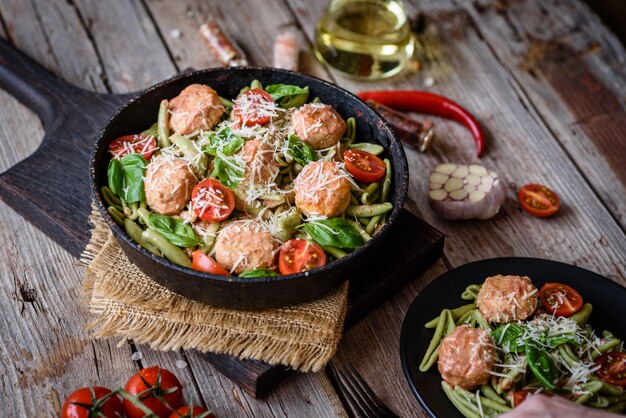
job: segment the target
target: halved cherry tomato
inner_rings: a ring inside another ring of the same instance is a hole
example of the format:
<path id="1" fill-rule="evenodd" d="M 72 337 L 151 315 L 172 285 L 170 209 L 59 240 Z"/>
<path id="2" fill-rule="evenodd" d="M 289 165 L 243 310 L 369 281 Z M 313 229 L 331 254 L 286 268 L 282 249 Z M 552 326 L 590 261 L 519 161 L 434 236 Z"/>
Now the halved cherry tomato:
<path id="1" fill-rule="evenodd" d="M 268 105 L 274 103 L 274 101 L 269 93 L 259 88 L 255 88 L 247 91 L 242 95 L 237 98 L 231 114 L 235 120 L 238 120 L 247 126 L 262 125 L 268 123 L 271 119 L 271 115 L 272 111 L 268 110 Z"/>
<path id="2" fill-rule="evenodd" d="M 279 269 L 282 274 L 285 275 L 306 271 L 325 265 L 326 261 L 326 257 L 324 251 L 319 246 L 304 239 L 297 238 L 287 241 L 282 245 L 279 256 Z"/>
<path id="3" fill-rule="evenodd" d="M 540 298 L 544 307 L 549 313 L 557 316 L 568 317 L 579 311 L 583 305 L 583 300 L 581 295 L 576 290 L 569 286 L 561 283 L 545 283 L 540 290 Z"/>
<path id="4" fill-rule="evenodd" d="M 189 406 L 183 406 L 175 410 L 168 418 L 191 418 L 195 417 L 210 418 L 215 418 L 215 415 L 204 408 L 196 405 L 195 405 L 190 408 Z"/>
<path id="5" fill-rule="evenodd" d="M 208 256 L 201 251 L 197 250 L 192 253 L 192 268 L 195 270 L 217 275 L 230 275 L 228 271 L 221 266 L 212 258 Z"/>
<path id="6" fill-rule="evenodd" d="M 103 417 L 110 418 L 123 416 L 123 412 L 122 403 L 117 395 L 107 388 L 96 386 L 81 388 L 75 391 L 68 396 L 65 401 L 61 413 L 61 418 L 76 418 Z"/>
<path id="7" fill-rule="evenodd" d="M 537 393 L 537 389 L 532 388 L 530 389 L 524 389 L 516 391 L 513 396 L 513 403 L 514 407 L 517 407 L 530 396 L 534 396 L 535 394 L 540 395 L 551 397 L 553 396 L 551 393 L 543 391 Z"/>
<path id="8" fill-rule="evenodd" d="M 192 206 L 194 211 L 200 219 L 209 222 L 213 222 L 225 220 L 233 212 L 235 204 L 235 199 L 232 191 L 220 183 L 219 180 L 212 178 L 207 178 L 195 186 L 192 192 Z"/>
<path id="9" fill-rule="evenodd" d="M 156 139 L 152 136 L 138 134 L 136 135 L 128 135 L 117 138 L 110 143 L 108 150 L 114 158 L 121 158 L 127 154 L 138 153 L 142 155 L 147 160 L 149 160 L 156 148 Z"/>
<path id="10" fill-rule="evenodd" d="M 600 378 L 610 384 L 617 386 L 626 387 L 626 353 L 622 352 L 608 352 L 596 360 L 596 364 L 601 367 L 594 373 Z"/>
<path id="11" fill-rule="evenodd" d="M 344 152 L 343 157 L 347 171 L 358 181 L 366 183 L 372 183 L 378 181 L 385 175 L 386 167 L 384 162 L 376 156 L 368 152 L 357 150 L 348 150 Z"/>
<path id="12" fill-rule="evenodd" d="M 160 418 L 168 418 L 172 410 L 182 406 L 184 402 L 182 389 L 182 385 L 175 375 L 169 371 L 157 366 L 142 369 L 131 377 L 126 384 L 124 391 L 132 395 L 137 395 L 141 394 L 141 401 L 146 406 Z M 127 417 L 132 418 L 143 418 L 146 414 L 136 406 L 128 399 L 124 399 L 123 404 Z"/>
<path id="13" fill-rule="evenodd" d="M 521 188 L 518 193 L 518 199 L 524 210 L 531 215 L 539 217 L 547 217 L 552 215 L 558 211 L 560 204 L 560 200 L 557 194 L 543 185 L 535 184 L 528 184 Z"/>

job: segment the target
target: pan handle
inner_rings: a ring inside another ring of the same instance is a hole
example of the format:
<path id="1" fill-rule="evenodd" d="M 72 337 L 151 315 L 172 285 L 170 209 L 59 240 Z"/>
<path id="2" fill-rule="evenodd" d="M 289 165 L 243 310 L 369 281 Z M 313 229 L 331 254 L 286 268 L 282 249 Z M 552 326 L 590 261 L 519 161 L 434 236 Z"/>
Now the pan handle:
<path id="1" fill-rule="evenodd" d="M 41 65 L 3 39 L 0 39 L 0 88 L 4 89 L 37 114 L 46 128 L 55 120 L 56 110 L 64 98 L 81 89 L 63 80 L 46 69 Z"/>

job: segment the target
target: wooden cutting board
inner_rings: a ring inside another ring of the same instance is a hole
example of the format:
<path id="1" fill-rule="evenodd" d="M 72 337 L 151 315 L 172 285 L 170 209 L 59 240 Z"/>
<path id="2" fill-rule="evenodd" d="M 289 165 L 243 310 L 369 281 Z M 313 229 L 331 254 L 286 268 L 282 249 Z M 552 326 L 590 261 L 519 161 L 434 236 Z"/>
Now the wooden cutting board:
<path id="1" fill-rule="evenodd" d="M 88 222 L 91 206 L 88 169 L 89 158 L 99 134 L 116 110 L 136 94 L 119 95 L 94 93 L 77 87 L 62 80 L 4 41 L 0 39 L 0 86 L 35 112 L 41 120 L 46 133 L 40 146 L 33 154 L 0 175 L 0 198 L 45 234 L 74 256 L 79 257 L 89 240 L 91 227 Z M 443 254 L 444 236 L 436 229 L 404 209 L 396 225 L 387 238 L 388 243 L 350 279 L 350 304 L 345 326 L 348 328 L 369 313 Z M 243 360 L 227 356 L 208 353 L 204 356 L 215 367 L 254 397 L 259 397 L 274 387 L 288 372 L 284 367 L 272 366 L 262 362 Z"/>

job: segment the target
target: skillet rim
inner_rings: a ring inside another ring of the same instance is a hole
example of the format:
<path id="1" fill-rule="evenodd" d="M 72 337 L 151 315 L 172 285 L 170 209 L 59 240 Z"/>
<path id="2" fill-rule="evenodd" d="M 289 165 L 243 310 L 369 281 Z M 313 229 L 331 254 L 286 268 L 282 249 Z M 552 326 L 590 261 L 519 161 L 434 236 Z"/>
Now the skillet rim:
<path id="1" fill-rule="evenodd" d="M 182 73 L 153 85 L 140 92 L 135 94 L 111 116 L 104 127 L 100 132 L 92 150 L 89 164 L 91 197 L 101 215 L 117 239 L 122 239 L 129 247 L 145 256 L 160 265 L 180 273 L 189 275 L 199 279 L 209 279 L 227 284 L 253 285 L 288 280 L 303 280 L 322 274 L 331 272 L 348 263 L 354 263 L 364 253 L 382 243 L 397 220 L 408 195 L 409 171 L 407 158 L 403 146 L 389 125 L 379 112 L 372 108 L 363 100 L 351 92 L 335 84 L 317 77 L 293 71 L 261 66 L 243 66 L 239 67 L 216 67 Z M 374 114 L 384 129 L 388 131 L 389 143 L 387 150 L 394 169 L 399 169 L 400 178 L 393 177 L 396 201 L 388 219 L 379 232 L 373 239 L 344 257 L 316 269 L 299 273 L 266 277 L 245 277 L 216 275 L 198 271 L 172 263 L 164 257 L 159 257 L 139 245 L 115 222 L 107 211 L 100 192 L 96 186 L 96 155 L 103 145 L 105 132 L 114 120 L 123 113 L 132 104 L 154 91 L 167 85 L 189 78 L 216 73 L 222 73 L 226 71 L 237 72 L 259 71 L 266 73 L 281 73 L 298 77 L 304 81 L 312 80 L 323 85 L 329 89 L 333 89 L 342 94 L 345 99 L 358 102 Z M 399 158 L 394 158 L 390 150 L 392 145 L 397 146 Z M 348 274 L 343 281 L 349 279 Z"/>

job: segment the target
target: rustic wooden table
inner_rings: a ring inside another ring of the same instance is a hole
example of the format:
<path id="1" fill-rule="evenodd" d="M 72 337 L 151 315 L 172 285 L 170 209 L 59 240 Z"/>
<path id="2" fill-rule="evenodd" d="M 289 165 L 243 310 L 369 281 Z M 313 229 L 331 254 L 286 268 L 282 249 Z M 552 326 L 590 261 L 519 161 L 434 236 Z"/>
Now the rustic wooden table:
<path id="1" fill-rule="evenodd" d="M 128 92 L 142 89 L 188 67 L 203 68 L 217 65 L 198 36 L 197 29 L 208 17 L 218 18 L 247 52 L 253 64 L 271 65 L 272 40 L 283 27 L 294 26 L 305 40 L 301 71 L 331 80 L 353 91 L 375 88 L 425 88 L 454 98 L 473 111 L 490 135 L 486 155 L 479 161 L 497 171 L 506 183 L 508 199 L 500 214 L 491 221 L 446 222 L 436 218 L 425 202 L 428 172 L 440 162 L 477 162 L 470 134 L 454 123 L 437 121 L 438 141 L 428 155 L 406 148 L 412 176 L 407 207 L 447 234 L 445 257 L 345 335 L 337 357 L 351 362 L 386 403 L 402 416 L 425 415 L 411 394 L 402 373 L 398 353 L 400 327 L 406 309 L 419 290 L 446 270 L 474 260 L 502 256 L 532 256 L 558 260 L 588 268 L 626 285 L 626 140 L 626 50 L 584 3 L 577 1 L 479 1 L 429 0 L 406 2 L 410 15 L 420 11 L 428 17 L 425 35 L 437 60 L 416 74 L 368 85 L 334 77 L 314 59 L 309 47 L 316 23 L 327 2 L 302 0 L 214 1 L 119 0 L 112 2 L 89 0 L 0 0 L 0 35 L 62 77 L 79 86 L 102 92 Z M 90 339 L 84 328 L 88 316 L 79 304 L 83 271 L 75 259 L 0 202 L 0 302 L 1 404 L 15 416 L 55 416 L 65 396 L 77 387 L 96 383 L 112 387 L 119 385 L 141 365 L 159 364 L 176 371 L 185 385 L 189 400 L 212 407 L 219 416 L 343 416 L 347 415 L 325 372 L 291 376 L 263 400 L 252 399 L 194 352 L 157 353 L 146 347 Z M 0 89 L 0 172 L 30 155 L 37 148 L 43 133 L 39 119 Z M 542 182 L 560 193 L 563 209 L 552 219 L 532 218 L 521 211 L 516 199 L 517 187 L 530 182 Z M 139 363 L 130 358 L 135 350 L 144 354 Z M 429 76 L 435 78 L 433 87 L 424 87 Z"/>

